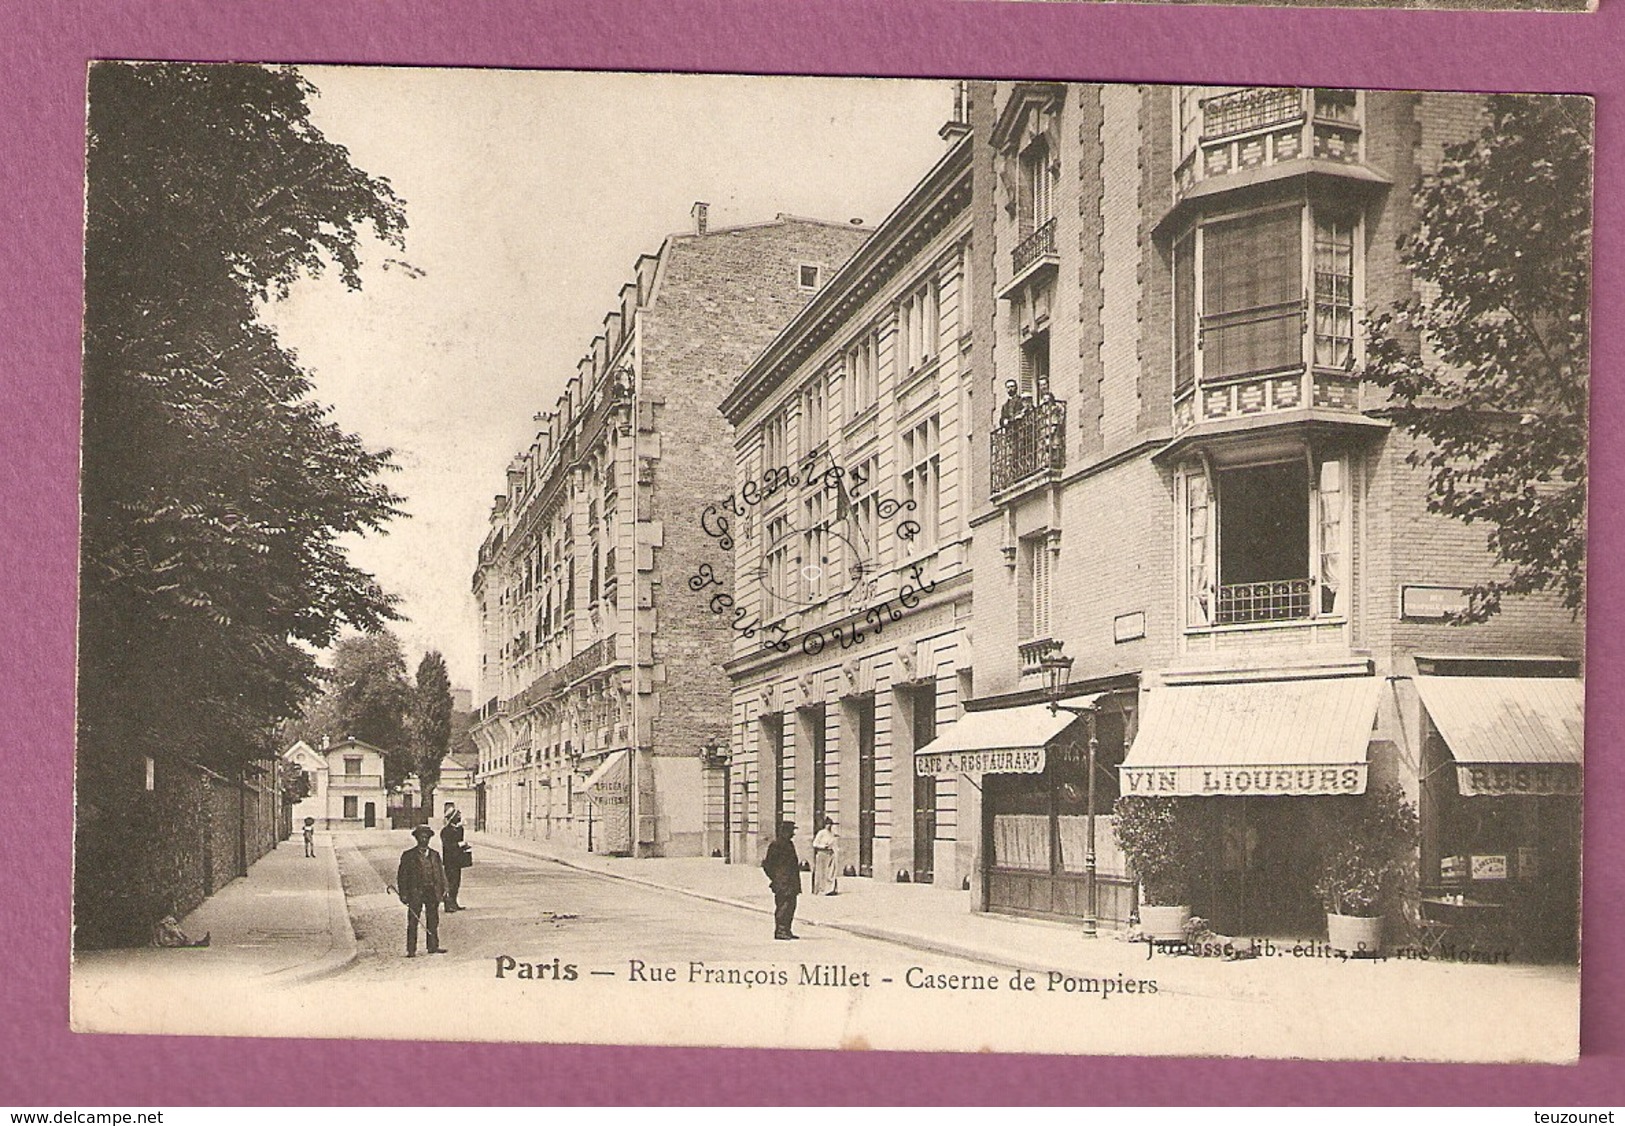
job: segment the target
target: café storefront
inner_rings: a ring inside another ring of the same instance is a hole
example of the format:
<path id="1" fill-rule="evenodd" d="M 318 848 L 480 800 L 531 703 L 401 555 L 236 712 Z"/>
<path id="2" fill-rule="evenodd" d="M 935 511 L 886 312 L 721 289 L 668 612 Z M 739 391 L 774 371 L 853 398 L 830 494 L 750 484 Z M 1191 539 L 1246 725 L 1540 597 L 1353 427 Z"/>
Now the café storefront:
<path id="1" fill-rule="evenodd" d="M 1571 676 L 1420 675 L 1414 680 L 1424 713 L 1421 798 L 1422 832 L 1422 916 L 1429 940 L 1503 949 L 1515 960 L 1573 959 L 1578 949 L 1584 682 Z"/>
<path id="2" fill-rule="evenodd" d="M 1120 771 L 1124 795 L 1202 799 L 1196 808 L 1203 846 L 1191 893 L 1191 909 L 1224 934 L 1303 936 L 1324 931 L 1324 913 L 1313 889 L 1324 823 L 1334 803 L 1351 801 L 1368 789 L 1368 755 L 1383 679 L 1368 675 L 1306 679 L 1164 684 L 1148 687 L 1142 695 L 1139 729 Z"/>
<path id="3" fill-rule="evenodd" d="M 1052 710 L 1048 704 L 1032 703 L 969 712 L 916 752 L 914 769 L 919 776 L 965 775 L 980 792 L 981 817 L 979 851 L 981 909 L 991 912 L 1079 920 L 1087 914 L 1086 861 L 1088 850 L 1088 753 L 1091 728 L 1095 739 L 1095 843 L 1097 914 L 1102 926 L 1126 926 L 1133 910 L 1133 882 L 1112 831 L 1111 809 L 1118 794 L 1117 777 L 1134 696 L 1132 691 L 1073 697 L 1065 701 L 1066 710 Z"/>

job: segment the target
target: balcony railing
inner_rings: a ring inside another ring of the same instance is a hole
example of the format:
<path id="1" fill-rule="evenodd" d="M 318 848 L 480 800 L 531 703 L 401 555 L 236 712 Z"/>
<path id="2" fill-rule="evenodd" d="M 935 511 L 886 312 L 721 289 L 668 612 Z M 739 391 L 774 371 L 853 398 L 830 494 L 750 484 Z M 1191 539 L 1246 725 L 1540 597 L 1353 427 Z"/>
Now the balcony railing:
<path id="1" fill-rule="evenodd" d="M 991 438 L 991 486 L 994 494 L 1002 493 L 1038 475 L 1052 476 L 1065 468 L 1066 446 L 1066 404 L 1062 401 L 1050 399 L 1029 407 L 1025 412 L 1003 423 L 993 431 Z"/>
<path id="2" fill-rule="evenodd" d="M 1025 676 L 1043 671 L 1045 658 L 1060 653 L 1063 646 L 1062 642 L 1052 639 L 1036 639 L 1018 644 L 1018 660 L 1021 674 Z"/>
<path id="3" fill-rule="evenodd" d="M 1253 583 L 1219 585 L 1216 625 L 1249 624 L 1300 620 L 1309 618 L 1312 604 L 1312 579 L 1304 578 Z"/>
<path id="4" fill-rule="evenodd" d="M 1207 141 L 1240 133 L 1249 132 L 1300 119 L 1304 114 L 1304 90 L 1292 88 L 1245 88 L 1240 90 L 1206 99 L 1203 103 L 1203 140 Z"/>
<path id="5" fill-rule="evenodd" d="M 1056 256 L 1056 220 L 1052 217 L 1019 242 L 1012 252 L 1012 276 L 1019 276 L 1043 258 Z"/>

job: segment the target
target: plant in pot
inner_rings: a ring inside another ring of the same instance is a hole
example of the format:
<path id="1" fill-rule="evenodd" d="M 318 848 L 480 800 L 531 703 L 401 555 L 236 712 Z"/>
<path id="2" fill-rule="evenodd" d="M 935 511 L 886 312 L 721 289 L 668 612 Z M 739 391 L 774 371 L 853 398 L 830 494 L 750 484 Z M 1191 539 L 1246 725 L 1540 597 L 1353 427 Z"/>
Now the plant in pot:
<path id="1" fill-rule="evenodd" d="M 1190 889 L 1202 847 L 1200 827 L 1189 798 L 1123 796 L 1115 804 L 1114 835 L 1141 883 L 1140 929 L 1150 941 L 1182 940 L 1191 914 Z"/>
<path id="2" fill-rule="evenodd" d="M 1385 909 L 1412 863 L 1418 838 L 1417 811 L 1397 785 L 1387 785 L 1359 797 L 1333 799 L 1314 891 L 1327 914 L 1328 942 L 1333 949 L 1353 954 L 1377 954 L 1381 950 Z"/>

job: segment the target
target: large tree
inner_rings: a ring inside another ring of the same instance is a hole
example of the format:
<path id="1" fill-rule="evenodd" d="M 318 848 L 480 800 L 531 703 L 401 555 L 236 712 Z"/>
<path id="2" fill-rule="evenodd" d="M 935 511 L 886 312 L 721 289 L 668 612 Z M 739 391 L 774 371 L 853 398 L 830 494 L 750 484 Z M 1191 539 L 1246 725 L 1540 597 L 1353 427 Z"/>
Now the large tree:
<path id="1" fill-rule="evenodd" d="M 406 717 L 411 703 L 411 688 L 406 679 L 406 660 L 400 641 L 387 629 L 369 633 L 346 636 L 336 644 L 330 673 L 331 719 L 337 729 L 326 733 L 337 739 L 353 737 L 384 750 L 386 785 L 397 785 L 412 768 Z"/>
<path id="2" fill-rule="evenodd" d="M 375 530 L 398 513 L 398 498 L 378 480 L 390 460 L 330 422 L 300 364 L 258 317 L 263 303 L 283 295 L 297 277 L 335 267 L 346 286 L 360 287 L 359 245 L 366 232 L 400 246 L 405 226 L 403 207 L 387 182 L 359 170 L 310 120 L 307 101 L 314 89 L 293 70 L 281 67 L 98 63 L 90 70 L 84 369 L 81 696 L 81 781 L 103 768 L 120 774 L 141 755 L 174 756 L 228 770 L 266 751 L 275 722 L 295 713 L 318 679 L 313 652 L 329 645 L 344 623 L 371 630 L 395 616 L 391 598 L 344 554 L 342 536 Z"/>
<path id="3" fill-rule="evenodd" d="M 1584 603 L 1592 183 L 1592 103 L 1579 97 L 1493 96 L 1480 135 L 1447 148 L 1439 171 L 1423 178 L 1417 196 L 1421 222 L 1400 244 L 1402 259 L 1419 283 L 1418 296 L 1373 320 L 1366 377 L 1391 391 L 1394 421 L 1424 440 L 1410 460 L 1427 471 L 1429 510 L 1486 527 L 1490 549 L 1506 570 L 1474 588 L 1462 621 L 1483 621 L 1500 610 L 1503 597 L 1549 590 L 1576 614 Z"/>
<path id="4" fill-rule="evenodd" d="M 443 761 L 449 751 L 452 734 L 453 699 L 446 664 L 440 652 L 428 651 L 419 663 L 411 699 L 408 729 L 414 771 L 419 779 L 423 809 L 432 809 L 434 792 L 439 780 Z"/>

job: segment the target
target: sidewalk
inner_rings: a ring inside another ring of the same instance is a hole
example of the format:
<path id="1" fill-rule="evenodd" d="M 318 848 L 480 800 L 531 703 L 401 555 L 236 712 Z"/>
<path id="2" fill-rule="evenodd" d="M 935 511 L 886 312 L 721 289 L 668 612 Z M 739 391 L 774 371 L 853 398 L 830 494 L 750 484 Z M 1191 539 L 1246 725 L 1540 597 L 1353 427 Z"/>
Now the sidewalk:
<path id="1" fill-rule="evenodd" d="M 302 842 L 296 834 L 250 866 L 249 874 L 227 884 L 181 921 L 182 929 L 193 939 L 211 935 L 208 948 L 136 948 L 82 952 L 74 955 L 74 991 L 97 989 L 98 985 L 133 977 L 156 980 L 175 972 L 190 981 L 200 976 L 260 977 L 268 984 L 294 984 L 337 972 L 355 958 L 357 947 L 340 881 L 332 834 L 318 833 L 315 858 L 304 858 Z"/>
<path id="2" fill-rule="evenodd" d="M 1235 961 L 1189 956 L 1149 956 L 1146 944 L 1125 941 L 1119 932 L 1102 929 L 1097 939 L 1086 939 L 1077 924 L 972 912 L 969 891 L 843 876 L 838 896 L 800 896 L 796 927 L 819 926 L 995 967 L 1092 978 L 1155 977 L 1164 993 L 1263 1000 L 1287 979 L 1298 989 L 1319 982 L 1344 986 L 1379 974 L 1390 988 L 1404 981 L 1435 989 L 1448 978 L 1464 989 L 1484 981 L 1517 979 L 1536 988 L 1574 984 L 1578 975 L 1575 966 L 1475 965 L 1399 959 L 1350 962 L 1305 949 L 1301 957 L 1286 951 L 1275 957 Z M 499 849 L 771 916 L 773 901 L 762 872 L 752 864 L 727 864 L 715 857 L 634 859 L 569 851 L 547 842 L 470 832 L 467 839 L 477 848 Z"/>

